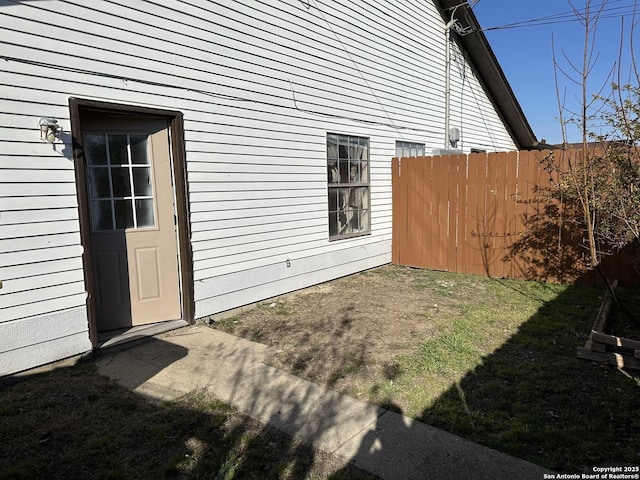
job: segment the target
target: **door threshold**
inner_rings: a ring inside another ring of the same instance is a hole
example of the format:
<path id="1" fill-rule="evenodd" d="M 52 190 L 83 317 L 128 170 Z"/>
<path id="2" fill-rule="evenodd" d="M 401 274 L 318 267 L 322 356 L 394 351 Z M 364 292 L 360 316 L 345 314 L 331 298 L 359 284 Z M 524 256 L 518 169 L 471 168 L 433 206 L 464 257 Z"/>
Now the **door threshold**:
<path id="1" fill-rule="evenodd" d="M 136 326 L 121 329 L 98 332 L 98 339 L 96 347 L 97 350 L 103 350 L 136 341 L 148 340 L 155 336 L 169 331 L 188 326 L 188 322 L 184 320 L 174 320 Z"/>

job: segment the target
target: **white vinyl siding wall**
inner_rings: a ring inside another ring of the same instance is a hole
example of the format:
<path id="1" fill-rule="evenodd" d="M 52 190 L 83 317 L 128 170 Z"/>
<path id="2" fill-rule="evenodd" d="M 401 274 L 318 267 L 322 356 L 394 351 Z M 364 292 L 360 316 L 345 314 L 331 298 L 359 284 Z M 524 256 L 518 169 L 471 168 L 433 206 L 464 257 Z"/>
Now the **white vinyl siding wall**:
<path id="1" fill-rule="evenodd" d="M 184 114 L 196 315 L 201 317 L 389 262 L 391 246 L 391 168 L 396 139 L 424 143 L 428 152 L 444 145 L 444 24 L 432 1 L 340 0 L 241 0 L 203 1 L 55 0 L 4 4 L 0 9 L 0 214 L 0 375 L 91 349 L 88 337 L 68 102 L 72 97 L 180 111 Z M 371 235 L 328 242 L 326 136 L 329 132 L 370 138 Z M 463 96 L 461 80 L 452 82 L 453 98 L 462 98 L 461 115 L 451 124 L 462 129 L 465 147 L 492 145 L 492 149 L 511 150 L 515 145 L 467 65 Z M 40 141 L 37 120 L 45 115 L 57 118 L 64 130 L 60 141 L 52 146 Z"/>
<path id="2" fill-rule="evenodd" d="M 71 160 L 39 142 L 37 119 L 4 113 L 0 113 L 0 124 L 14 127 L 2 129 L 0 148 L 0 279 L 3 283 L 0 293 L 0 375 L 10 373 L 53 361 L 92 349 L 87 332 L 87 321 L 84 305 L 86 296 L 84 285 L 73 167 Z"/>
<path id="3" fill-rule="evenodd" d="M 505 128 L 501 119 L 494 109 L 490 100 L 487 96 L 474 72 L 467 63 L 458 46 L 452 41 L 451 56 L 451 89 L 450 112 L 450 128 L 457 127 L 460 131 L 460 141 L 457 148 L 469 152 L 471 148 L 477 148 L 489 151 L 512 151 L 517 149 Z"/>

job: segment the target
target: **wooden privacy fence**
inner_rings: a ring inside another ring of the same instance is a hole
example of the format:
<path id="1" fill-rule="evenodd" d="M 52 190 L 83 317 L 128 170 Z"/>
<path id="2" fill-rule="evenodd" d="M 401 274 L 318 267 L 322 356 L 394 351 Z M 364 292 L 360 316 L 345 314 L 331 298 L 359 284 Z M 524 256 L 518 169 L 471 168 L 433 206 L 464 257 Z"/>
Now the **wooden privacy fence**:
<path id="1" fill-rule="evenodd" d="M 566 283 L 592 284 L 598 280 L 593 273 L 587 271 L 584 261 L 583 232 L 571 219 L 566 205 L 551 196 L 552 186 L 559 179 L 541 161 L 550 151 L 522 151 L 392 159 L 393 203 L 393 232 L 392 261 L 396 264 L 438 270 L 485 275 L 500 278 L 528 279 Z M 636 256 L 627 254 L 607 257 L 603 265 L 607 273 L 627 284 L 637 284 L 638 277 Z"/>

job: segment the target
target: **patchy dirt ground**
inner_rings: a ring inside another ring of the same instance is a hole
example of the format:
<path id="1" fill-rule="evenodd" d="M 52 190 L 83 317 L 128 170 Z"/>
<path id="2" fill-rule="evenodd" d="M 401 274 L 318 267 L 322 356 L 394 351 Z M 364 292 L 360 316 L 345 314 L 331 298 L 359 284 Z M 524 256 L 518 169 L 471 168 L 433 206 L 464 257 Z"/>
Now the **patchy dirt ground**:
<path id="1" fill-rule="evenodd" d="M 402 267 L 386 266 L 293 293 L 230 318 L 214 323 L 215 327 L 235 335 L 276 347 L 277 353 L 270 364 L 310 380 L 356 396 L 364 395 L 363 388 L 394 379 L 398 372 L 398 364 L 394 359 L 401 355 L 409 354 L 416 341 L 436 334 L 446 327 L 447 320 L 458 310 L 459 298 L 482 294 L 482 287 L 470 289 L 468 279 L 463 290 L 454 285 L 455 280 L 433 279 L 429 272 L 422 272 Z"/>
<path id="2" fill-rule="evenodd" d="M 594 465 L 637 464 L 640 453 L 637 449 L 640 424 L 638 419 L 640 379 L 633 375 L 576 358 L 576 348 L 584 345 L 603 296 L 604 289 L 496 279 L 391 266 L 385 266 L 291 294 L 215 323 L 214 327 L 276 348 L 269 364 L 333 389 L 394 410 L 486 446 L 560 472 L 591 472 Z"/>

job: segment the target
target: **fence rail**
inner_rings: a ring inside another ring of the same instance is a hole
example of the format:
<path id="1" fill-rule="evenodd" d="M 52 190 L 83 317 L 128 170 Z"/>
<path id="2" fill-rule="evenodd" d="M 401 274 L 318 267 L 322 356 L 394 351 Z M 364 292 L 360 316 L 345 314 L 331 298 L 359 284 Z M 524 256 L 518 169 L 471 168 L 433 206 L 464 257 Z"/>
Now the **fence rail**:
<path id="1" fill-rule="evenodd" d="M 393 234 L 392 261 L 397 264 L 438 270 L 486 275 L 501 278 L 529 279 L 565 283 L 593 284 L 599 280 L 586 267 L 582 238 L 583 232 L 567 213 L 567 206 L 552 196 L 553 184 L 558 181 L 557 174 L 547 169 L 542 161 L 550 151 L 521 151 L 425 157 L 397 158 L 392 159 L 393 205 Z M 627 284 L 638 284 L 637 255 L 624 254 L 607 257 L 602 265 L 608 274 Z"/>

